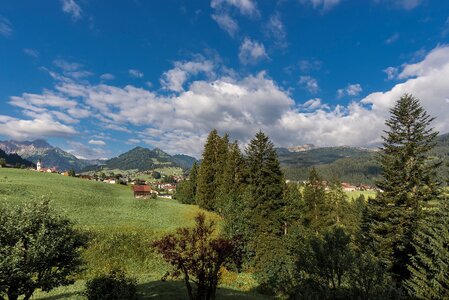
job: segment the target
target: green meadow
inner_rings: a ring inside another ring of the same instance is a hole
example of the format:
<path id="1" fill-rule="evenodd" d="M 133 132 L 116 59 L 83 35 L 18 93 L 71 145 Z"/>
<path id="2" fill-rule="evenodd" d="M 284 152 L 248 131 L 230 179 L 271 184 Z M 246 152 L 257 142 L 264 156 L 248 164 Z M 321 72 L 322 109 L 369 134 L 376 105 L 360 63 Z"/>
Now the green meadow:
<path id="1" fill-rule="evenodd" d="M 60 213 L 68 217 L 75 222 L 76 226 L 90 233 L 91 239 L 88 248 L 83 251 L 86 267 L 82 274 L 78 274 L 76 283 L 70 286 L 57 288 L 49 293 L 36 292 L 33 299 L 83 299 L 82 293 L 86 280 L 109 270 L 114 267 L 120 267 L 138 280 L 138 291 L 141 299 L 186 299 L 187 295 L 182 281 L 161 281 L 161 279 L 170 268 L 160 257 L 154 254 L 149 246 L 150 242 L 179 227 L 192 225 L 194 216 L 201 210 L 196 206 L 180 204 L 174 200 L 158 199 L 139 200 L 134 198 L 130 187 L 67 177 L 58 174 L 40 173 L 28 170 L 8 169 L 0 169 L 0 203 L 7 205 L 14 205 L 33 200 L 50 199 L 53 207 Z M 226 271 L 217 295 L 219 299 L 269 299 L 255 292 L 256 282 L 249 273 L 238 274 Z M 219 216 L 206 212 L 207 216 L 220 222 Z"/>

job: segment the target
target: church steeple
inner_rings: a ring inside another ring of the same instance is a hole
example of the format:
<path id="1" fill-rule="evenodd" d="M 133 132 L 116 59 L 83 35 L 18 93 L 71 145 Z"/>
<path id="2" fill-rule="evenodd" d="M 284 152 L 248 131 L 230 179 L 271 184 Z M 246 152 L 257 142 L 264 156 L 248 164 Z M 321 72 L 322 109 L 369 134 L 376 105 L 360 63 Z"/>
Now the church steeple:
<path id="1" fill-rule="evenodd" d="M 36 165 L 36 170 L 39 171 L 40 171 L 42 167 L 41 160 L 39 159 Z"/>

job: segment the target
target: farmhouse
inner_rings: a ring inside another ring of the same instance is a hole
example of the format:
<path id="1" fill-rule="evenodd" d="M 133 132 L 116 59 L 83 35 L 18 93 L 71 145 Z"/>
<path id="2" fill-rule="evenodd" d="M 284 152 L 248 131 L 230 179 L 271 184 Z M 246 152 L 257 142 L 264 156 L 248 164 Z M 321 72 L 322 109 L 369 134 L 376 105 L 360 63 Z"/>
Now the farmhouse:
<path id="1" fill-rule="evenodd" d="M 134 185 L 133 187 L 134 197 L 137 198 L 144 198 L 148 196 L 151 196 L 152 193 L 157 193 L 157 192 L 152 190 L 150 186 L 146 185 Z"/>

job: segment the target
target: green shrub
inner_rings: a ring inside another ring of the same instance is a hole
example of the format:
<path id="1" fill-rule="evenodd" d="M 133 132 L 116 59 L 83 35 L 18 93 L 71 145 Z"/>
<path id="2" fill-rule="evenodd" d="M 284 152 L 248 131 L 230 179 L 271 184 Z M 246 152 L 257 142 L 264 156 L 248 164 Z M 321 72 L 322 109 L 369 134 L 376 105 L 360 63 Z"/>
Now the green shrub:
<path id="1" fill-rule="evenodd" d="M 136 287 L 137 283 L 135 279 L 131 278 L 127 278 L 124 271 L 117 269 L 113 269 L 106 275 L 99 276 L 88 281 L 87 280 L 86 287 L 85 296 L 90 300 L 113 300 L 136 299 Z"/>

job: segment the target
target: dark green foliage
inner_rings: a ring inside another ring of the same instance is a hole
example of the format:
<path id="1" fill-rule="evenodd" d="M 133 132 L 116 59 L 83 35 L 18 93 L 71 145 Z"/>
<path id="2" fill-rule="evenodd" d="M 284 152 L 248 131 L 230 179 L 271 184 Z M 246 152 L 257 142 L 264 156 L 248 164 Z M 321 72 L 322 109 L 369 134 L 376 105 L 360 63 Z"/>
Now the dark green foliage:
<path id="1" fill-rule="evenodd" d="M 250 142 L 246 149 L 246 163 L 248 170 L 248 186 L 251 197 L 249 199 L 247 209 L 249 221 L 253 230 L 259 235 L 269 234 L 280 235 L 283 233 L 283 228 L 282 217 L 285 205 L 283 200 L 284 180 L 277 156 L 272 143 L 264 133 L 258 132 L 255 137 Z"/>
<path id="2" fill-rule="evenodd" d="M 285 206 L 284 205 L 283 220 L 284 224 L 283 225 L 284 234 L 286 235 L 289 233 L 289 229 L 299 226 L 301 222 L 301 218 L 303 213 L 304 207 L 304 203 L 300 189 L 299 185 L 295 183 L 286 183 L 283 197 Z"/>
<path id="3" fill-rule="evenodd" d="M 351 239 L 350 235 L 346 234 L 343 229 L 339 227 L 335 227 L 330 231 L 325 233 L 323 238 L 312 236 L 310 239 L 310 249 L 306 256 L 307 257 L 299 257 L 299 268 L 307 273 L 315 280 L 320 283 L 333 289 L 340 288 L 344 280 L 348 278 L 354 262 L 354 254 L 350 246 Z"/>
<path id="4" fill-rule="evenodd" d="M 387 265 L 398 285 L 410 277 L 408 267 L 411 257 L 416 253 L 412 242 L 417 229 L 419 220 L 426 211 L 421 210 L 431 200 L 438 199 L 440 191 L 436 171 L 439 164 L 429 158 L 429 151 L 434 147 L 437 134 L 429 127 L 433 119 L 423 109 L 418 100 L 407 94 L 402 96 L 391 110 L 391 117 L 385 122 L 388 128 L 379 157 L 379 162 L 382 169 L 382 179 L 376 184 L 381 191 L 376 198 L 370 200 L 364 217 L 365 242 L 373 249 L 375 254 Z"/>
<path id="5" fill-rule="evenodd" d="M 325 220 L 324 216 L 326 211 L 325 206 L 325 187 L 321 177 L 318 174 L 315 169 L 312 169 L 309 175 L 309 179 L 304 188 L 303 194 L 304 204 L 304 211 L 303 222 L 304 226 L 312 231 L 317 232 L 322 229 L 326 220 Z"/>
<path id="6" fill-rule="evenodd" d="M 196 197 L 197 177 L 198 167 L 196 162 L 194 162 L 192 168 L 189 173 L 189 179 L 181 182 L 177 184 L 176 192 L 174 196 L 177 200 L 184 204 L 196 204 Z"/>
<path id="7" fill-rule="evenodd" d="M 387 275 L 385 268 L 382 265 L 379 259 L 369 252 L 356 252 L 354 258 L 353 267 L 349 275 L 349 281 L 354 294 L 358 296 L 359 299 L 391 299 L 390 294 L 394 294 L 394 290 Z"/>
<path id="8" fill-rule="evenodd" d="M 226 134 L 223 138 L 218 135 L 218 132 L 214 129 L 209 135 L 204 148 L 202 159 L 198 172 L 197 183 L 197 191 L 196 196 L 197 204 L 201 207 L 209 210 L 213 210 L 217 211 L 222 204 L 218 202 L 219 194 L 219 190 L 223 180 L 224 169 L 228 151 L 228 138 Z"/>
<path id="9" fill-rule="evenodd" d="M 176 188 L 176 192 L 174 196 L 174 198 L 183 204 L 194 204 L 196 203 L 195 199 L 194 188 L 192 181 L 188 180 L 181 182 L 177 184 Z"/>
<path id="10" fill-rule="evenodd" d="M 366 149 L 351 147 L 326 147 L 300 152 L 290 152 L 286 149 L 282 151 L 277 150 L 282 169 L 285 173 L 286 179 L 303 181 L 308 179 L 308 175 L 314 167 L 325 180 L 329 181 L 336 178 L 344 182 L 350 182 L 356 184 L 364 183 L 365 184 L 374 184 L 375 179 L 379 177 L 381 171 L 376 162 L 375 157 L 376 152 L 370 149 Z"/>
<path id="11" fill-rule="evenodd" d="M 75 177 L 76 175 L 75 171 L 72 167 L 68 172 L 68 175 L 72 177 Z"/>
<path id="12" fill-rule="evenodd" d="M 136 280 L 131 278 L 127 278 L 124 271 L 117 269 L 113 269 L 106 275 L 99 276 L 88 281 L 87 280 L 85 295 L 88 300 L 128 300 L 137 299 L 136 288 L 137 284 Z"/>
<path id="13" fill-rule="evenodd" d="M 155 168 L 164 167 L 179 167 L 177 160 L 168 154 L 161 150 L 157 148 L 152 150 L 145 148 L 137 147 L 133 149 L 114 158 L 105 161 L 103 166 L 109 169 L 113 169 L 128 170 L 136 169 L 140 171 L 150 170 Z"/>
<path id="14" fill-rule="evenodd" d="M 447 207 L 437 207 L 428 213 L 419 225 L 419 229 L 414 239 L 413 243 L 416 253 L 411 259 L 411 263 L 408 267 L 411 274 L 410 279 L 406 281 L 405 285 L 410 295 L 418 299 L 449 299 L 449 212 Z"/>
<path id="15" fill-rule="evenodd" d="M 170 234 L 157 241 L 152 244 L 156 252 L 160 253 L 166 261 L 174 267 L 174 271 L 170 274 L 175 277 L 183 277 L 188 293 L 189 299 L 204 300 L 215 299 L 216 290 L 220 277 L 221 267 L 228 264 L 237 263 L 239 259 L 238 250 L 238 240 L 214 236 L 215 226 L 215 221 L 207 222 L 204 214 L 200 213 L 195 218 L 196 226 L 193 228 L 179 228 L 175 234 Z M 194 292 L 191 282 L 196 283 L 196 291 Z"/>
<path id="16" fill-rule="evenodd" d="M 18 155 L 13 153 L 12 154 L 8 154 L 4 152 L 4 151 L 0 149 L 0 166 L 5 166 L 6 164 L 13 165 L 17 165 L 17 164 L 26 166 L 27 167 L 35 167 L 35 165 L 31 162 L 25 159 L 24 159 Z"/>
<path id="17" fill-rule="evenodd" d="M 9 299 L 16 299 L 20 295 L 24 295 L 24 299 L 29 299 L 37 288 L 45 291 L 49 291 L 56 287 L 63 285 L 68 285 L 74 282 L 72 276 L 81 270 L 82 262 L 79 251 L 87 242 L 87 236 L 75 230 L 71 221 L 56 214 L 49 205 L 48 201 L 39 202 L 33 202 L 26 205 L 9 208 L 4 206 L 0 207 L 0 280 L 1 294 L 7 295 Z"/>

